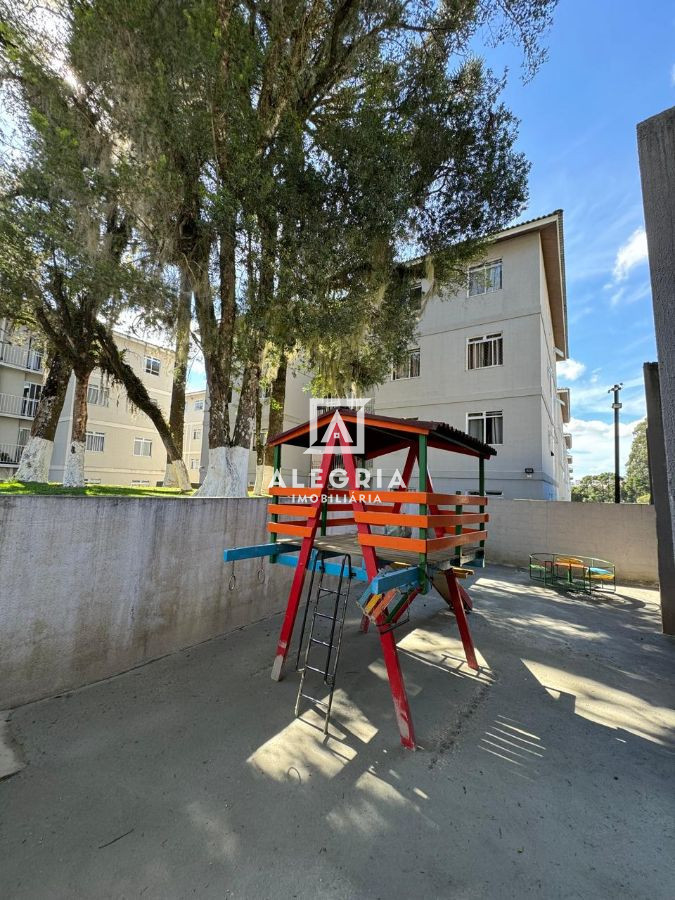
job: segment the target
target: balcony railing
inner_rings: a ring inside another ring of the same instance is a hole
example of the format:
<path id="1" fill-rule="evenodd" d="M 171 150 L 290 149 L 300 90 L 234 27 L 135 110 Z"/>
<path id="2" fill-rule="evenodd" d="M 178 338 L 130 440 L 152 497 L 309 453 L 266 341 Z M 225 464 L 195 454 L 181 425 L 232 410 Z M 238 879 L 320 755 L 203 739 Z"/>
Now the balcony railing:
<path id="1" fill-rule="evenodd" d="M 14 466 L 19 463 L 24 446 L 20 444 L 0 443 L 0 466 L 5 466 L 9 465 Z"/>
<path id="2" fill-rule="evenodd" d="M 21 397 L 15 395 L 0 393 L 0 414 L 5 415 L 33 419 L 35 416 L 39 400 Z"/>
<path id="3" fill-rule="evenodd" d="M 38 372 L 43 370 L 43 359 L 41 351 L 25 348 L 4 342 L 0 342 L 0 363 L 21 369 Z"/>

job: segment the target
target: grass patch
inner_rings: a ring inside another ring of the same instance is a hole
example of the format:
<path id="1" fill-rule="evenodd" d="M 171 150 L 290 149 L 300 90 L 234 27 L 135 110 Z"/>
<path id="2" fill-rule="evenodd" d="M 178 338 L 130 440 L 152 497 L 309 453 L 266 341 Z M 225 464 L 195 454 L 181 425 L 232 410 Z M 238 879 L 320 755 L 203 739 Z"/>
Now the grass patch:
<path id="1" fill-rule="evenodd" d="M 181 498 L 191 496 L 194 492 L 181 493 L 177 488 L 153 487 L 128 487 L 112 485 L 89 485 L 79 488 L 68 488 L 58 483 L 30 483 L 14 481 L 0 482 L 0 496 L 35 495 L 101 496 L 154 497 L 170 497 Z"/>

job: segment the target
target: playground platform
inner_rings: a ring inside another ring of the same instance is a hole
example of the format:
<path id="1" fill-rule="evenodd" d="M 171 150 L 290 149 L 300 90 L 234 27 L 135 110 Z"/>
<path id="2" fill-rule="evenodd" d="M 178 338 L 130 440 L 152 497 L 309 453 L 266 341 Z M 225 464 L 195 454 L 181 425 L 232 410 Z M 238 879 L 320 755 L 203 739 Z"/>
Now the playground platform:
<path id="1" fill-rule="evenodd" d="M 327 740 L 310 713 L 304 721 L 289 717 L 297 688 L 297 673 L 276 684 L 269 679 L 270 648 L 280 627 L 278 616 L 73 693 L 15 709 L 9 725 L 28 766 L 0 784 L 0 895 L 14 900 L 75 897 L 154 898 L 333 898 L 424 897 L 670 898 L 675 877 L 672 844 L 674 746 L 673 641 L 661 634 L 657 592 L 633 587 L 588 599 L 530 582 L 527 572 L 489 565 L 469 585 L 476 608 L 470 617 L 481 667 L 476 674 L 468 668 L 451 612 L 435 592 L 418 599 L 398 639 L 399 655 L 416 713 L 418 751 L 408 751 L 392 740 L 394 713 L 377 636 L 358 633 L 358 609 L 352 605 L 345 629 L 340 683 Z"/>

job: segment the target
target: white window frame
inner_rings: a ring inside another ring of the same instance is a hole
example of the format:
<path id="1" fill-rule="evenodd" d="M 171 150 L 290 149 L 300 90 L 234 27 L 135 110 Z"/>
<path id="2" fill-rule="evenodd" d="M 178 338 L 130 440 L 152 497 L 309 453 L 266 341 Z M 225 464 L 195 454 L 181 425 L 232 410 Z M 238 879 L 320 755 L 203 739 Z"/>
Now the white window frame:
<path id="1" fill-rule="evenodd" d="M 204 408 L 204 399 L 198 399 L 194 401 L 194 410 L 197 411 L 202 411 Z"/>
<path id="2" fill-rule="evenodd" d="M 104 452 L 105 448 L 105 433 L 101 432 L 85 431 L 85 450 L 88 452 Z"/>
<path id="3" fill-rule="evenodd" d="M 143 480 L 135 479 L 131 481 L 131 487 L 150 487 L 150 480 Z"/>
<path id="4" fill-rule="evenodd" d="M 160 359 L 155 357 L 146 355 L 144 358 L 144 366 L 146 374 L 151 374 L 155 376 L 159 376 L 160 372 L 161 363 Z"/>
<path id="5" fill-rule="evenodd" d="M 138 436 L 134 438 L 133 455 L 137 457 L 143 457 L 148 458 L 152 456 L 152 439 Z M 147 444 L 149 448 L 149 452 L 142 452 Z M 137 447 L 139 448 L 140 452 L 137 452 Z"/>
<path id="6" fill-rule="evenodd" d="M 395 366 L 392 370 L 391 381 L 397 381 L 420 377 L 421 369 L 421 352 L 419 347 L 411 348 L 406 351 L 405 358 L 398 367 Z M 408 374 L 398 374 L 399 371 L 406 372 Z"/>
<path id="7" fill-rule="evenodd" d="M 487 260 L 479 264 L 475 265 L 469 267 L 467 275 L 467 297 L 477 296 L 488 293 L 497 292 L 503 288 L 503 261 L 500 257 L 496 259 Z M 493 280 L 489 274 L 492 269 L 499 269 L 498 286 L 493 284 Z M 481 275 L 480 281 L 477 285 L 477 289 L 473 289 L 472 280 L 472 275 Z"/>
<path id="8" fill-rule="evenodd" d="M 504 421 L 503 410 L 494 410 L 490 411 L 486 411 L 467 413 L 466 420 L 466 433 L 471 435 L 469 424 L 472 420 L 482 422 L 482 437 L 478 437 L 482 442 L 491 445 L 503 445 L 504 441 Z M 487 440 L 487 423 L 488 419 L 501 419 L 501 441 Z"/>
<path id="9" fill-rule="evenodd" d="M 109 407 L 109 387 L 102 385 L 104 384 L 89 383 L 87 389 L 87 403 L 104 407 Z"/>
<path id="10" fill-rule="evenodd" d="M 202 426 L 193 426 L 192 431 L 192 440 L 202 440 Z"/>
<path id="11" fill-rule="evenodd" d="M 503 332 L 491 333 L 481 336 L 467 338 L 467 344 L 466 361 L 467 371 L 503 366 Z M 487 346 L 489 344 L 489 355 L 492 360 L 499 359 L 499 361 L 482 364 L 481 360 L 483 355 L 483 351 L 472 352 L 473 347 L 482 348 Z"/>
<path id="12" fill-rule="evenodd" d="M 85 478 L 85 484 L 88 485 L 99 485 L 101 484 L 101 480 L 99 477 L 98 479 L 94 478 Z"/>
<path id="13" fill-rule="evenodd" d="M 200 460 L 196 457 L 192 457 L 190 460 L 190 470 L 194 471 L 199 469 L 200 465 L 199 466 Z"/>

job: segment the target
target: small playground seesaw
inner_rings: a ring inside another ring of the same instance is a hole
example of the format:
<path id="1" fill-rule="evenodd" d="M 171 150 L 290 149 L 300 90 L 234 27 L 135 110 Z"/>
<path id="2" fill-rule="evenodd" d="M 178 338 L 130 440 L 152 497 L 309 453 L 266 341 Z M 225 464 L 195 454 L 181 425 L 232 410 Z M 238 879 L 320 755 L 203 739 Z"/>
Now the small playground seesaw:
<path id="1" fill-rule="evenodd" d="M 472 573 L 466 566 L 483 566 L 487 517 L 484 484 L 484 462 L 496 453 L 493 448 L 443 423 L 394 418 L 365 413 L 360 457 L 354 455 L 358 417 L 353 409 L 327 410 L 314 424 L 315 432 L 323 436 L 322 466 L 315 487 L 270 487 L 270 543 L 225 550 L 224 560 L 232 561 L 270 556 L 272 561 L 295 568 L 271 677 L 279 681 L 289 649 L 307 572 L 310 579 L 296 663 L 302 672 L 296 709 L 298 715 L 302 697 L 324 710 L 327 733 L 346 609 L 352 579 L 365 583 L 358 600 L 362 613 L 362 631 L 372 622 L 377 627 L 403 746 L 415 748 L 414 730 L 393 630 L 408 620 L 404 618 L 413 599 L 435 587 L 454 613 L 469 668 L 479 670 L 466 614 L 472 602 L 458 580 Z M 457 453 L 478 458 L 478 495 L 434 493 L 428 466 L 428 450 Z M 384 490 L 359 486 L 358 464 L 401 451 L 405 457 L 398 489 Z M 281 445 L 309 448 L 312 425 L 309 421 L 273 438 L 275 474 L 281 471 Z M 318 675 L 329 692 L 326 700 L 307 694 L 307 679 Z M 347 487 L 330 487 L 329 475 L 338 465 L 346 474 Z M 334 527 L 356 526 L 352 533 L 329 533 Z M 335 588 L 325 587 L 325 575 L 338 580 Z M 417 490 L 407 489 L 416 467 Z M 324 654 L 321 665 L 314 664 L 317 652 Z M 310 608 L 312 619 L 303 645 Z"/>

